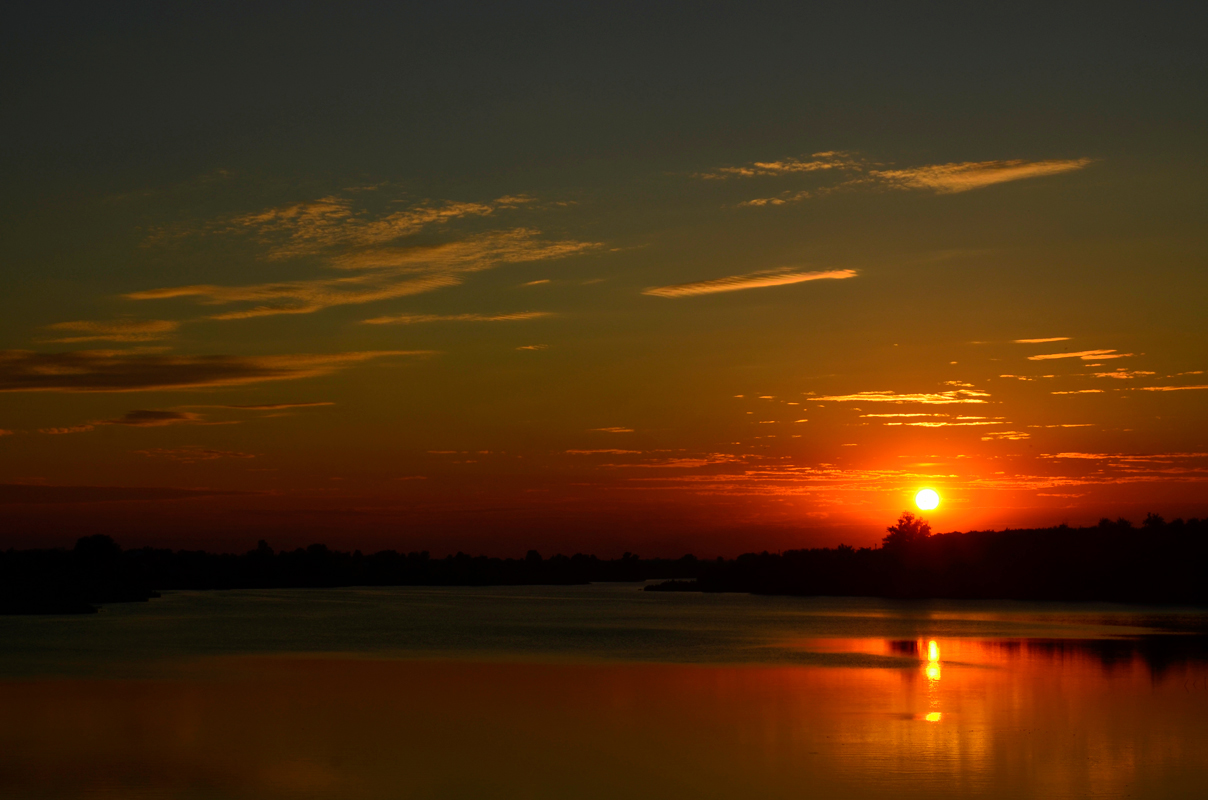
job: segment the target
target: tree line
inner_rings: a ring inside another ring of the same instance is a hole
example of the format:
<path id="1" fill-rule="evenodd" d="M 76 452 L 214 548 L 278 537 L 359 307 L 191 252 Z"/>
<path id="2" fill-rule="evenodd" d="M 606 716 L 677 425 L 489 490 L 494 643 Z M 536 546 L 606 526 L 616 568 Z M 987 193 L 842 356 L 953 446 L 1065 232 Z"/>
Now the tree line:
<path id="1" fill-rule="evenodd" d="M 543 556 L 532 550 L 521 560 L 457 554 L 435 559 L 426 551 L 405 553 L 389 550 L 368 554 L 332 550 L 322 544 L 276 552 L 262 539 L 254 550 L 239 555 L 152 548 L 123 549 L 110 536 L 96 535 L 80 538 L 73 549 L 42 549 L 0 552 L 0 613 L 89 613 L 99 604 L 147 600 L 166 590 L 347 587 L 352 586 L 405 586 L 569 585 L 611 581 L 641 581 L 657 578 L 698 577 L 699 570 L 694 556 L 677 559 L 645 559 L 627 552 L 621 558 L 605 560 L 589 554 Z"/>
<path id="2" fill-rule="evenodd" d="M 703 563 L 701 575 L 693 581 L 673 580 L 646 588 L 655 591 L 747 592 L 757 594 L 1129 602 L 1202 605 L 1208 603 L 1208 520 L 1166 520 L 1151 513 L 1139 528 L 1124 519 L 1102 519 L 1097 526 L 961 532 L 932 535 L 928 524 L 907 512 L 890 528 L 879 547 L 854 548 L 850 546 L 744 554 L 733 560 Z"/>

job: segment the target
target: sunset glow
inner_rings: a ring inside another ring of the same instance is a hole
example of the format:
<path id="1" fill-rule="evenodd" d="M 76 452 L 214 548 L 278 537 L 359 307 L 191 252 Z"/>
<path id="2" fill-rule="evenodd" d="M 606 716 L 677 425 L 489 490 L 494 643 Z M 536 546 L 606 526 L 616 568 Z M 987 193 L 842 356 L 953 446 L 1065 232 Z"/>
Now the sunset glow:
<path id="1" fill-rule="evenodd" d="M 556 2 L 103 2 L 8 2 L 0 39 L 4 114 L 0 150 L 0 798 L 527 798 L 931 800 L 1202 796 L 1208 778 L 1208 276 L 1208 4 Z"/>
<path id="2" fill-rule="evenodd" d="M 721 555 L 839 545 L 874 546 L 901 510 L 936 511 L 935 532 L 1167 517 L 1208 517 L 1208 341 L 1198 300 L 1208 289 L 1206 227 L 1187 210 L 1208 207 L 1189 112 L 1204 96 L 1176 51 L 1149 37 L 1164 78 L 1130 45 L 1077 58 L 986 42 L 967 54 L 986 69 L 943 70 L 922 54 L 973 41 L 937 21 L 854 56 L 805 9 L 693 16 L 693 35 L 666 9 L 641 23 L 609 13 L 482 10 L 469 17 L 431 3 L 431 20 L 383 9 L 380 24 L 338 7 L 293 19 L 297 34 L 283 35 L 272 14 L 198 6 L 135 22 L 141 12 L 41 16 L 34 3 L 10 54 L 23 88 L 6 109 L 22 123 L 1 153 L 10 212 L 0 242 L 0 547 L 69 544 L 80 532 L 112 533 L 125 543 L 244 551 L 263 538 L 275 546 L 519 554 Z M 778 67 L 768 29 L 800 39 Z"/>

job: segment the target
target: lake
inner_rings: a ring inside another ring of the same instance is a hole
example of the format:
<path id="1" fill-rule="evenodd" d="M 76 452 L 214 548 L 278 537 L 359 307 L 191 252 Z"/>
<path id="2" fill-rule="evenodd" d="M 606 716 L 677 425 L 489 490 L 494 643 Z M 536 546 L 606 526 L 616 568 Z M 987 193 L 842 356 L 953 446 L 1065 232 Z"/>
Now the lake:
<path id="1" fill-rule="evenodd" d="M 635 583 L 568 587 L 396 588 L 174 592 L 146 603 L 108 605 L 97 616 L 0 618 L 0 796 L 7 798 L 1016 798 L 1168 798 L 1202 796 L 1208 783 L 1208 613 L 1111 605 L 766 597 L 642 592 Z"/>

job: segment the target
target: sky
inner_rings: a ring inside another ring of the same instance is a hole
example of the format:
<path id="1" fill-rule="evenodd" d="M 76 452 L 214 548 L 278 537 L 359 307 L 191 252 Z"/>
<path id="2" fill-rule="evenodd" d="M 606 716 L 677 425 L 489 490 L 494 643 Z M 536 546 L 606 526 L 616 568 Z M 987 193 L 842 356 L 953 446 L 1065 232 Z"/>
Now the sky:
<path id="1" fill-rule="evenodd" d="M 531 3 L 304 4 L 297 3 L 41 3 L 6 9 L 0 44 L 0 210 L 0 546 L 55 546 L 104 532 L 126 545 L 246 550 L 262 537 L 274 545 L 486 553 L 717 554 L 876 542 L 921 487 L 936 489 L 942 504 L 926 515 L 936 531 L 1094 523 L 1102 517 L 1208 516 L 1208 79 L 1200 4 Z"/>

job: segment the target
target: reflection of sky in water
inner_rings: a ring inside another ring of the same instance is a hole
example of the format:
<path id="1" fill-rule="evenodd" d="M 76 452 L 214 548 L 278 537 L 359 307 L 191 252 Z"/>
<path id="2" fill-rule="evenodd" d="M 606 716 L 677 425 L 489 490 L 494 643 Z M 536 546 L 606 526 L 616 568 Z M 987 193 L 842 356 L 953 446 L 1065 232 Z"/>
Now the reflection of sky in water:
<path id="1" fill-rule="evenodd" d="M 474 590 L 352 590 L 178 594 L 145 605 L 108 607 L 95 618 L 0 619 L 6 645 L 0 663 L 11 678 L 0 682 L 0 795 L 47 797 L 638 797 L 999 797 L 1190 796 L 1208 781 L 1208 675 L 1199 636 L 1151 634 L 1157 628 L 1193 629 L 1200 616 L 1109 607 L 1012 604 L 895 603 L 883 601 L 643 594 L 628 586 Z"/>

